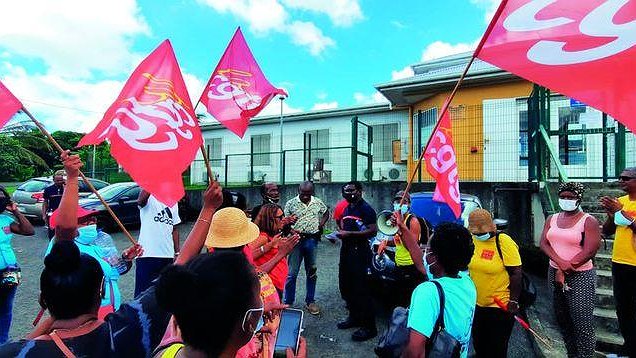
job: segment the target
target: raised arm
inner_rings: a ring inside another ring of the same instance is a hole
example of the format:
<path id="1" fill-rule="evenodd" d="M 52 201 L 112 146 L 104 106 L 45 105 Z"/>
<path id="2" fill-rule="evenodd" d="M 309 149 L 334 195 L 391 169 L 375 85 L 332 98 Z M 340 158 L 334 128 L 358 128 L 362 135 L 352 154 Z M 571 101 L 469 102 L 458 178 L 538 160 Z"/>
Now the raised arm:
<path id="1" fill-rule="evenodd" d="M 180 252 L 180 254 L 175 261 L 175 264 L 181 265 L 186 263 L 200 253 L 204 245 L 209 229 L 212 217 L 217 209 L 223 202 L 222 188 L 218 182 L 212 181 L 203 196 L 203 208 L 200 213 Z"/>
<path id="2" fill-rule="evenodd" d="M 71 155 L 69 151 L 65 151 L 61 157 L 67 176 L 66 184 L 58 210 L 59 211 L 56 222 L 55 235 L 57 240 L 74 240 L 77 230 L 77 220 L 79 171 L 83 164 L 79 155 Z"/>

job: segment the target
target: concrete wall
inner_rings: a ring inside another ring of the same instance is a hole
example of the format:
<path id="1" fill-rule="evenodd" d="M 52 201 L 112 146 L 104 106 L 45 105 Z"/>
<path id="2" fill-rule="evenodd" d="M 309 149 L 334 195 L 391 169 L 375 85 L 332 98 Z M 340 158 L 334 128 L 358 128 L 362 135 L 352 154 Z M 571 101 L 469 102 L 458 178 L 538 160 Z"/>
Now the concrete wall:
<path id="1" fill-rule="evenodd" d="M 509 220 L 509 226 L 507 230 L 520 245 L 527 246 L 534 246 L 534 220 L 532 212 L 532 193 L 536 191 L 536 185 L 531 183 L 500 183 L 462 182 L 460 190 L 464 193 L 475 195 L 480 198 L 484 208 L 494 213 L 496 217 Z M 391 200 L 395 192 L 404 188 L 406 183 L 400 182 L 364 183 L 364 197 L 376 211 L 389 209 Z M 316 196 L 320 198 L 332 209 L 341 198 L 341 184 L 316 184 Z M 242 193 L 246 196 L 248 203 L 248 208 L 259 204 L 261 200 L 259 187 L 231 189 Z M 280 188 L 282 205 L 297 194 L 298 185 L 285 185 Z M 193 207 L 200 207 L 201 199 L 201 191 L 187 191 L 187 197 Z M 434 190 L 434 183 L 415 183 L 411 192 Z"/>

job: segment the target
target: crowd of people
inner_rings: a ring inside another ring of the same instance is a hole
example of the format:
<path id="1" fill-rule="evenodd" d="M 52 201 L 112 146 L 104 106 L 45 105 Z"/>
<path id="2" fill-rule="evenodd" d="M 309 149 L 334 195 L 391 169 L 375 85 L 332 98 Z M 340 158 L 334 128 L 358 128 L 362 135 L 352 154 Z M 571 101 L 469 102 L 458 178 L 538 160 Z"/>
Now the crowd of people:
<path id="1" fill-rule="evenodd" d="M 5 189 L 0 190 L 0 329 L 0 356 L 125 357 L 270 357 L 274 356 L 281 311 L 295 304 L 297 279 L 303 262 L 306 280 L 304 308 L 311 315 L 321 314 L 316 292 L 318 276 L 317 249 L 333 211 L 336 230 L 332 237 L 341 240 L 339 263 L 339 290 L 349 315 L 335 326 L 342 330 L 355 329 L 350 336 L 353 341 L 368 341 L 378 334 L 368 271 L 375 254 L 381 255 L 387 247 L 394 247 L 397 278 L 395 304 L 408 308 L 408 338 L 399 351 L 402 357 L 422 357 L 432 353 L 466 358 L 472 349 L 477 357 L 505 357 L 516 315 L 523 315 L 523 271 L 519 247 L 511 236 L 498 230 L 489 211 L 480 208 L 469 213 L 467 226 L 445 222 L 433 227 L 413 212 L 409 194 L 400 190 L 391 200 L 393 211 L 390 221 L 398 233 L 381 243 L 375 253 L 370 242 L 378 232 L 377 213 L 363 197 L 363 186 L 355 180 L 342 186 L 342 200 L 331 210 L 316 194 L 312 182 L 301 183 L 297 195 L 281 206 L 279 186 L 266 182 L 261 189 L 262 203 L 249 211 L 244 195 L 222 189 L 215 181 L 204 191 L 202 208 L 181 248 L 177 227 L 180 222 L 178 206 L 168 207 L 143 190 L 138 199 L 141 223 L 138 242 L 119 254 L 110 235 L 98 229 L 96 213 L 78 206 L 79 156 L 63 153 L 64 173 L 56 172 L 54 184 L 47 190 L 43 217 L 52 233 L 40 279 L 40 314 L 32 332 L 21 340 L 9 341 L 13 302 L 20 279 L 20 269 L 11 245 L 12 234 L 34 235 L 34 228 L 18 210 Z M 600 246 L 602 234 L 615 236 L 612 272 L 618 319 L 625 342 L 625 355 L 636 356 L 636 168 L 625 169 L 618 181 L 627 195 L 617 198 L 602 197 L 600 204 L 608 213 L 604 226 L 580 208 L 585 188 L 580 183 L 562 183 L 558 190 L 560 211 L 546 219 L 539 246 L 549 259 L 548 281 L 551 286 L 554 311 L 569 357 L 593 357 L 596 339 L 593 320 L 596 274 L 592 260 Z M 135 298 L 124 301 L 118 287 L 119 277 L 131 269 L 135 261 Z M 284 353 L 289 357 L 306 357 L 306 342 L 302 338 L 296 352 L 291 348 Z"/>

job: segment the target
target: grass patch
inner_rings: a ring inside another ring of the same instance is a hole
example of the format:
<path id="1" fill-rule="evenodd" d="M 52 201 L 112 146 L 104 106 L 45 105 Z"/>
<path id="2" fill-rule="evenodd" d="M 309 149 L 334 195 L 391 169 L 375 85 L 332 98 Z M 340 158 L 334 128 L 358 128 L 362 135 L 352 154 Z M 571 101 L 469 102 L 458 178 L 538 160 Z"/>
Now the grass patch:
<path id="1" fill-rule="evenodd" d="M 11 195 L 16 191 L 17 187 L 17 186 L 13 185 L 15 186 L 5 186 L 5 188 L 10 195 Z"/>

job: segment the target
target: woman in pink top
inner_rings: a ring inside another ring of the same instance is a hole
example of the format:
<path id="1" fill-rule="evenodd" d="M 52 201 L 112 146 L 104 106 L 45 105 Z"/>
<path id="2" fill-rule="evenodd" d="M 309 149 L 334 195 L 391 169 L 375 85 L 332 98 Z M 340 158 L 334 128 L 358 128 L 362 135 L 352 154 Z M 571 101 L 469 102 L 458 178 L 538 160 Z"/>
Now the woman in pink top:
<path id="1" fill-rule="evenodd" d="M 598 221 L 590 215 L 585 213 L 580 207 L 584 186 L 579 183 L 568 182 L 560 184 L 558 192 L 561 211 L 547 218 L 542 234 L 540 246 L 542 250 L 550 259 L 548 278 L 553 291 L 553 305 L 555 313 L 566 347 L 569 357 L 593 357 L 596 342 L 593 313 L 596 297 L 595 289 L 596 283 L 596 274 L 592 260 L 600 246 L 600 227 Z"/>

